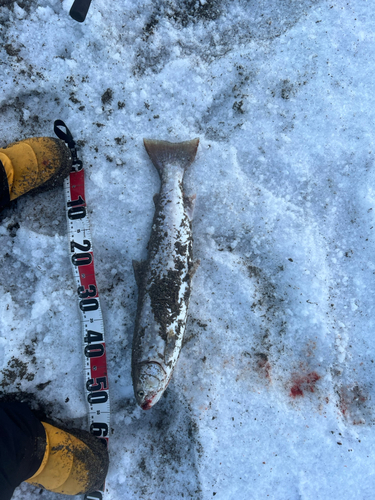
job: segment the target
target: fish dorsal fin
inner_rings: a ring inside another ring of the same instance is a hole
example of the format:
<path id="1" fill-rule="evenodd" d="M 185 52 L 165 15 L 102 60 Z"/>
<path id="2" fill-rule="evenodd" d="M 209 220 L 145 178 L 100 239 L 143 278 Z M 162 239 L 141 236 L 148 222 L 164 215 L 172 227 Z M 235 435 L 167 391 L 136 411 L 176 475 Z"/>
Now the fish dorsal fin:
<path id="1" fill-rule="evenodd" d="M 167 141 L 163 141 L 148 139 L 144 139 L 144 144 L 147 152 L 153 163 L 160 175 L 166 166 L 171 165 L 177 165 L 181 167 L 185 170 L 191 165 L 195 158 L 199 142 L 198 137 L 192 140 L 176 143 L 172 143 Z"/>

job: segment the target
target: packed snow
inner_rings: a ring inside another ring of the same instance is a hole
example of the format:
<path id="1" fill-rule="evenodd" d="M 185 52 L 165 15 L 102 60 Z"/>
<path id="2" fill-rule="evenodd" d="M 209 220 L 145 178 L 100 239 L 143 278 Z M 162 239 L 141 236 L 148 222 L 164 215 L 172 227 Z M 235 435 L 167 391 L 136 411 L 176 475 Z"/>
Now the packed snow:
<path id="1" fill-rule="evenodd" d="M 374 287 L 375 172 L 374 167 L 375 83 L 373 75 L 375 52 L 375 20 L 372 1 L 284 0 L 93 0 L 86 21 L 80 25 L 68 16 L 72 0 L 0 0 L 0 80 L 1 146 L 30 136 L 53 136 L 53 120 L 62 118 L 72 131 L 85 166 L 86 193 L 106 336 L 111 398 L 110 468 L 106 485 L 108 500 L 138 499 L 151 500 L 197 499 L 359 500 L 372 498 L 375 485 L 374 468 Z M 0 278 L 0 391 L 17 396 L 59 424 L 87 428 L 80 321 L 70 261 L 63 187 L 50 192 L 21 198 L 0 214 L 1 273 Z M 147 412 L 135 404 L 131 378 L 131 347 L 138 293 L 131 261 L 145 259 L 154 209 L 153 198 L 161 183 L 143 145 L 143 137 L 175 141 L 200 138 L 197 158 L 184 177 L 186 195 L 197 194 L 193 224 L 194 254 L 201 262 L 194 278 L 185 341 L 172 381 L 160 403 Z M 14 500 L 66 498 L 23 483 L 14 493 Z"/>

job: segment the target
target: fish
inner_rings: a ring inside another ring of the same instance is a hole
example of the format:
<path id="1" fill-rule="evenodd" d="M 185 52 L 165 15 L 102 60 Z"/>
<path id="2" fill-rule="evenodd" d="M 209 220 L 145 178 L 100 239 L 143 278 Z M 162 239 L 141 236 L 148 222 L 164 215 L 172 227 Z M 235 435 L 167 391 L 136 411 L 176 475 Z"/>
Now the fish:
<path id="1" fill-rule="evenodd" d="M 189 141 L 174 143 L 158 140 L 144 139 L 144 146 L 152 162 L 159 174 L 161 182 L 160 192 L 154 196 L 155 210 L 150 238 L 147 247 L 148 255 L 145 261 L 132 261 L 138 289 L 138 301 L 132 347 L 132 377 L 134 393 L 137 404 L 144 410 L 148 410 L 158 402 L 168 385 L 179 356 L 186 326 L 192 279 L 200 261 L 193 261 L 192 220 L 196 195 L 185 197 L 183 189 L 183 180 L 186 169 L 194 162 L 200 139 L 196 138 Z"/>

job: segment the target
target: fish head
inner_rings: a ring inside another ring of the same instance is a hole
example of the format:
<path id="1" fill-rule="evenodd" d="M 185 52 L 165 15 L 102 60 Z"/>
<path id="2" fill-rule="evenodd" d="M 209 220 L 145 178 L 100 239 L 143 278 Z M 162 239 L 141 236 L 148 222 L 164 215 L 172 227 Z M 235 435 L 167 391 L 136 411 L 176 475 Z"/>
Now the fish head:
<path id="1" fill-rule="evenodd" d="M 137 403 L 142 409 L 147 410 L 151 408 L 161 397 L 167 385 L 167 376 L 165 371 L 159 363 L 155 362 L 145 362 L 137 365 L 134 390 Z"/>

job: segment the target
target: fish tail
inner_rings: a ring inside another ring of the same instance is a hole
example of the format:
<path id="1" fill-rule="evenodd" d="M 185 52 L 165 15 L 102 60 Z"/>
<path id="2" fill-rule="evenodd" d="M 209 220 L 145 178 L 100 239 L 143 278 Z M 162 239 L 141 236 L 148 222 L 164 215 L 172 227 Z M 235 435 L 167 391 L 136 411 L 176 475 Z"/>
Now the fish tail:
<path id="1" fill-rule="evenodd" d="M 192 140 L 178 143 L 172 143 L 167 141 L 163 141 L 148 139 L 144 139 L 144 144 L 147 152 L 153 163 L 160 175 L 167 166 L 176 165 L 182 167 L 185 171 L 191 164 L 195 158 L 199 142 L 198 138 Z"/>

